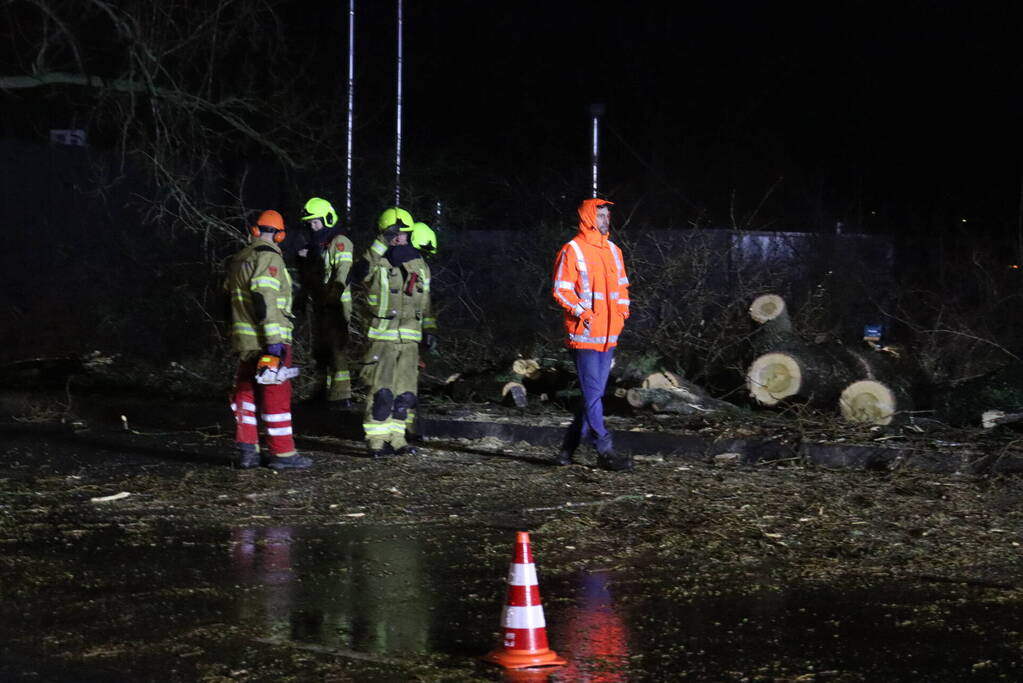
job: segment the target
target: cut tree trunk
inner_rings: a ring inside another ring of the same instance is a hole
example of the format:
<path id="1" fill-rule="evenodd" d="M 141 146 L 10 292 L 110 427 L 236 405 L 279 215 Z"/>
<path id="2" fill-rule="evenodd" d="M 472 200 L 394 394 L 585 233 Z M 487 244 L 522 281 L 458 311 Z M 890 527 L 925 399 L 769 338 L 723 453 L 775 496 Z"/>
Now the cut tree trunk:
<path id="1" fill-rule="evenodd" d="M 764 294 L 754 299 L 749 309 L 750 317 L 760 325 L 754 339 L 754 346 L 760 353 L 765 353 L 781 344 L 786 343 L 795 337 L 790 317 L 784 300 L 781 296 L 774 294 Z"/>
<path id="2" fill-rule="evenodd" d="M 735 406 L 723 401 L 709 397 L 702 389 L 688 382 L 684 382 L 682 386 L 646 387 L 628 389 L 625 394 L 626 400 L 635 409 L 648 409 L 659 413 L 694 414 L 736 410 Z"/>
<path id="3" fill-rule="evenodd" d="M 576 381 L 574 366 L 570 363 L 561 360 L 541 358 L 517 358 L 510 364 L 511 378 L 522 385 L 528 393 L 542 401 L 552 400 L 563 392 L 570 390 Z"/>
<path id="4" fill-rule="evenodd" d="M 898 350 L 888 347 L 877 350 L 870 348 L 851 348 L 847 349 L 856 364 L 860 378 L 843 389 L 838 401 L 839 412 L 847 421 L 880 425 L 888 425 L 914 408 L 915 399 L 924 383 L 922 370 L 912 360 Z"/>
<path id="5" fill-rule="evenodd" d="M 761 405 L 773 406 L 785 401 L 800 400 L 814 407 L 832 407 L 844 388 L 857 379 L 857 373 L 851 356 L 842 345 L 833 343 L 812 345 L 806 344 L 796 339 L 791 339 L 771 351 L 755 358 L 748 369 L 746 381 L 750 395 Z"/>
<path id="6" fill-rule="evenodd" d="M 515 381 L 508 381 L 507 377 L 493 373 L 484 372 L 476 374 L 465 374 L 457 373 L 449 377 L 443 385 L 438 388 L 440 392 L 457 402 L 488 402 L 519 407 L 525 407 L 528 402 L 528 391 L 522 383 Z"/>

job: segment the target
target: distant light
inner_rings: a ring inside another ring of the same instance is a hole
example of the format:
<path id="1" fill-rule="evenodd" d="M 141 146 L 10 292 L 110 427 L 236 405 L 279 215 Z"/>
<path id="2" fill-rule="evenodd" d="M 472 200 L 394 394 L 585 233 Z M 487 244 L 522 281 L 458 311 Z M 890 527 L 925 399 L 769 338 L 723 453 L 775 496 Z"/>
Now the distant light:
<path id="1" fill-rule="evenodd" d="M 963 223 L 967 223 L 967 219 L 966 218 L 962 218 L 961 221 Z"/>
<path id="2" fill-rule="evenodd" d="M 1009 265 L 1009 268 L 1014 270 L 1018 270 L 1020 269 L 1020 265 L 1018 264 L 1013 264 Z"/>
<path id="3" fill-rule="evenodd" d="M 876 216 L 877 214 L 877 212 L 872 210 L 870 213 L 872 216 Z"/>

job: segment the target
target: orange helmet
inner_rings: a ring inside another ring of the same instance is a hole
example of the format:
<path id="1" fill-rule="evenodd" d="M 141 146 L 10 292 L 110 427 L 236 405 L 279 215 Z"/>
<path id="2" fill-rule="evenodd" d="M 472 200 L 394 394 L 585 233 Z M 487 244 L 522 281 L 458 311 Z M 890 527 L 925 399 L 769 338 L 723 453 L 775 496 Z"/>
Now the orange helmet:
<path id="1" fill-rule="evenodd" d="M 283 219 L 280 213 L 274 210 L 265 210 L 260 215 L 256 223 L 250 230 L 253 236 L 258 237 L 261 232 L 274 232 L 274 242 L 279 243 L 283 241 L 285 236 L 285 227 Z"/>
<path id="2" fill-rule="evenodd" d="M 278 231 L 283 231 L 285 228 L 283 219 L 280 213 L 274 210 L 265 210 L 260 215 L 257 221 L 257 225 L 261 227 L 273 228 Z"/>

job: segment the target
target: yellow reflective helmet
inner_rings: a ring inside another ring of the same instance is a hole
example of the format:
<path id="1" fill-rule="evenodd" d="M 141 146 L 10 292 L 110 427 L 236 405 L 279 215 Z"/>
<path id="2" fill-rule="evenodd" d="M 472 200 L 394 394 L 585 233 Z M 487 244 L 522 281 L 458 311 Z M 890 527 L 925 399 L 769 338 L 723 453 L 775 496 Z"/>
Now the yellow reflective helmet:
<path id="1" fill-rule="evenodd" d="M 304 210 L 307 214 L 302 217 L 303 222 L 317 218 L 323 220 L 325 226 L 329 228 L 334 226 L 337 221 L 337 214 L 330 202 L 324 199 L 317 197 L 312 197 L 304 204 Z"/>
<path id="2" fill-rule="evenodd" d="M 435 232 L 426 224 L 421 222 L 416 222 L 413 226 L 411 233 L 410 239 L 412 246 L 421 252 L 431 255 L 435 254 L 437 250 L 437 241 Z"/>
<path id="3" fill-rule="evenodd" d="M 414 222 L 412 216 L 407 210 L 397 207 L 391 207 L 382 212 L 378 220 L 378 229 L 382 232 L 397 225 L 399 232 L 408 232 L 412 231 Z"/>

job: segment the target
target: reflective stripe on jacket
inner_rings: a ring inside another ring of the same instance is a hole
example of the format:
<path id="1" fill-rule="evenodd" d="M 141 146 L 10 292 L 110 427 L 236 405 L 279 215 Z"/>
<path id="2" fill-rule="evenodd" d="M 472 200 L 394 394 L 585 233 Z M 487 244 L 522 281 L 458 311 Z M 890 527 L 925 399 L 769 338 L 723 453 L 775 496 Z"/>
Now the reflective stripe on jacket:
<path id="1" fill-rule="evenodd" d="M 231 336 L 231 349 L 237 352 L 258 351 L 265 349 L 267 345 L 280 343 L 292 344 L 292 282 L 280 249 L 276 244 L 255 238 L 229 261 L 225 288 L 230 296 L 232 325 Z"/>
<path id="2" fill-rule="evenodd" d="M 386 258 L 379 258 L 373 262 L 365 278 L 367 286 L 366 301 L 369 323 L 366 335 L 370 341 L 421 342 L 424 331 L 433 332 L 436 326 L 431 313 L 430 288 L 430 269 L 423 259 L 416 258 L 404 263 L 400 267 L 390 265 Z"/>
<path id="3" fill-rule="evenodd" d="M 579 233 L 560 249 L 555 260 L 552 293 L 554 299 L 564 310 L 564 324 L 568 336 L 567 343 L 568 348 L 605 351 L 616 346 L 630 309 L 629 284 L 620 248 L 596 230 L 596 207 L 599 200 L 586 200 L 580 208 Z M 593 316 L 585 323 L 580 318 L 585 310 L 592 310 Z"/>

